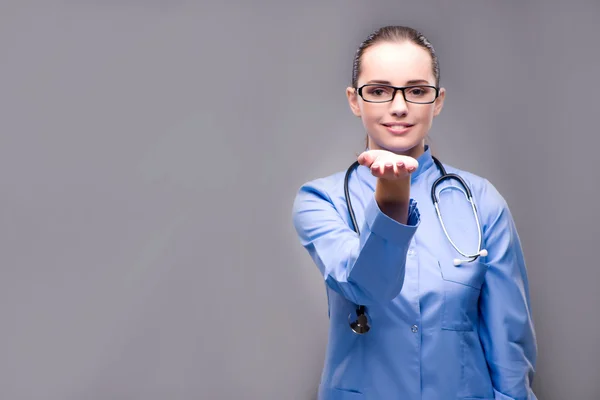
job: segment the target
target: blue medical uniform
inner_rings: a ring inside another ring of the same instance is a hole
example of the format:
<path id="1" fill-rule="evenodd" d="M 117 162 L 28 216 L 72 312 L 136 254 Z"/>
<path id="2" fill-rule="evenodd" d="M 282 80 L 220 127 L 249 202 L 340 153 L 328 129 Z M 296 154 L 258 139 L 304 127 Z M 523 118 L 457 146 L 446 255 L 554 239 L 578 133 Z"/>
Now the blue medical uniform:
<path id="1" fill-rule="evenodd" d="M 505 400 L 537 399 L 531 388 L 536 363 L 537 347 L 530 305 L 527 272 L 519 238 L 509 209 L 504 199 L 488 180 L 446 165 L 447 173 L 458 173 L 470 187 L 477 205 L 482 231 L 482 247 L 488 250 L 488 256 L 456 267 L 452 260 L 462 257 L 452 246 L 445 236 L 431 200 L 431 185 L 440 175 L 428 147 L 418 159 L 419 167 L 411 176 L 411 202 L 407 224 L 401 224 L 382 213 L 374 198 L 376 179 L 367 167 L 360 166 L 350 175 L 349 192 L 361 234 L 354 233 L 344 196 L 344 171 L 305 183 L 298 192 L 293 207 L 293 221 L 301 242 L 316 264 L 326 283 L 330 323 L 327 350 L 319 388 L 319 400 L 356 400 L 363 399 L 394 400 L 498 399 Z M 455 186 L 439 194 L 442 217 L 450 237 L 464 254 L 478 251 L 477 226 L 469 203 L 455 181 L 448 181 L 439 187 Z M 355 311 L 357 304 L 365 305 L 372 330 L 360 336 L 350 329 L 348 316 Z"/>

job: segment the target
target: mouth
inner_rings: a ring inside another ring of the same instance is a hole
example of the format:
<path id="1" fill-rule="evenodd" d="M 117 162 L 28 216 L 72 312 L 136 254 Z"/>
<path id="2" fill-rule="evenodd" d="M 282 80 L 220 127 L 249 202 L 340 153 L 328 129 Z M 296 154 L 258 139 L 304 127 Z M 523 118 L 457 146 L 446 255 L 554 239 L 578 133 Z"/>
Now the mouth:
<path id="1" fill-rule="evenodd" d="M 381 124 L 386 127 L 387 130 L 391 133 L 395 135 L 402 135 L 407 133 L 413 125 L 405 123 L 383 123 L 385 124 Z"/>

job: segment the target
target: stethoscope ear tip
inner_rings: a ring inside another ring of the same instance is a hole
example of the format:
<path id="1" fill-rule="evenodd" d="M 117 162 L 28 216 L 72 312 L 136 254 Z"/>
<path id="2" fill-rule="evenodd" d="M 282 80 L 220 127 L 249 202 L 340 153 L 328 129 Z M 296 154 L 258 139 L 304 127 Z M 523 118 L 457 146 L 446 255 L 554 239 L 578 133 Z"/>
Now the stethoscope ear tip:
<path id="1" fill-rule="evenodd" d="M 473 261 L 480 256 L 482 257 L 486 257 L 488 255 L 488 251 L 486 249 L 482 249 L 476 254 L 478 255 L 471 256 L 472 258 L 472 260 L 463 260 L 456 258 L 453 261 L 454 265 L 457 266 L 461 265 L 461 264 Z"/>

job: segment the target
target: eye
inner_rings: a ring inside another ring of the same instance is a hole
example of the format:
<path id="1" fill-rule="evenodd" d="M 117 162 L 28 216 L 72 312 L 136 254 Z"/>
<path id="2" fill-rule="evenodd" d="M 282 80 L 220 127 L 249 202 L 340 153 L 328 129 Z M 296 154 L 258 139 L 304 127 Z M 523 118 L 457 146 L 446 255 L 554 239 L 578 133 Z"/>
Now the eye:
<path id="1" fill-rule="evenodd" d="M 386 87 L 371 86 L 373 87 L 368 87 L 367 92 L 370 96 L 378 97 L 383 96 L 387 96 L 391 93 L 391 89 Z"/>
<path id="2" fill-rule="evenodd" d="M 431 88 L 427 87 L 414 87 L 409 90 L 409 94 L 412 96 L 414 96 L 419 97 L 428 95 L 431 91 Z"/>

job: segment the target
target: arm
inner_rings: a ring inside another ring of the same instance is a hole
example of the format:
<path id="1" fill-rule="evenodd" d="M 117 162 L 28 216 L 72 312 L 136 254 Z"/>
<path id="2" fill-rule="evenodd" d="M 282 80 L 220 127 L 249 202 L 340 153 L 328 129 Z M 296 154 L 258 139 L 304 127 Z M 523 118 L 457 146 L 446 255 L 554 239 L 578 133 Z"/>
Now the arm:
<path id="1" fill-rule="evenodd" d="M 382 212 L 391 218 L 403 224 L 407 224 L 410 204 L 410 175 L 402 179 L 394 180 L 378 179 L 375 192 L 375 199 Z"/>
<path id="2" fill-rule="evenodd" d="M 293 221 L 300 240 L 319 269 L 328 286 L 356 304 L 367 305 L 389 301 L 398 295 L 403 285 L 406 253 L 419 223 L 419 214 L 414 201 L 410 202 L 407 224 L 402 224 L 391 218 L 382 212 L 374 196 L 368 202 L 365 211 L 365 221 L 360 229 L 360 236 L 345 222 L 322 186 L 322 179 L 302 186 L 295 199 L 293 209 Z"/>
<path id="3" fill-rule="evenodd" d="M 506 400 L 533 400 L 537 399 L 530 386 L 534 377 L 537 355 L 537 346 L 530 305 L 528 278 L 522 249 L 513 219 L 507 205 L 502 197 L 491 185 L 486 203 L 497 204 L 497 210 L 491 218 L 486 234 L 489 255 L 486 262 L 489 266 L 482 289 L 479 306 L 480 316 L 479 334 L 482 342 L 494 389 L 495 399 Z"/>

